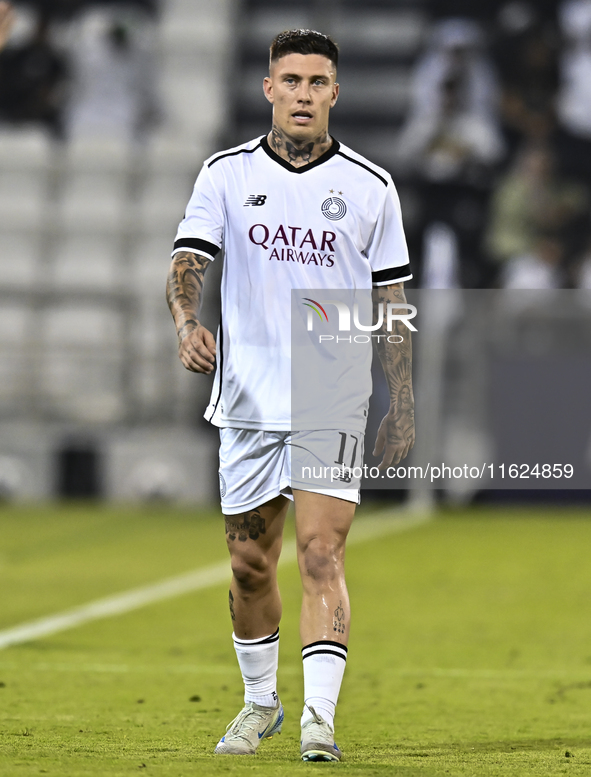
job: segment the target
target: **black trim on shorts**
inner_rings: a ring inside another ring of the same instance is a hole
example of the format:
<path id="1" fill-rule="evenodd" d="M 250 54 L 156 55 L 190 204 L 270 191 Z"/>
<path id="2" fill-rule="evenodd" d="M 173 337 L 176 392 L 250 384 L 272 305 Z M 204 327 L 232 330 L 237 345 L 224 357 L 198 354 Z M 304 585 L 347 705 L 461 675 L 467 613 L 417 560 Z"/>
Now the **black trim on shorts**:
<path id="1" fill-rule="evenodd" d="M 224 158 L 231 156 L 238 155 L 244 153 L 254 153 L 257 149 L 261 147 L 261 141 L 256 146 L 251 149 L 239 149 L 235 151 L 231 151 L 223 153 L 213 159 L 209 162 L 208 167 L 209 168 L 214 164 Z"/>
<path id="2" fill-rule="evenodd" d="M 407 278 L 411 275 L 410 264 L 408 263 L 404 265 L 393 267 L 378 271 L 372 272 L 372 284 L 396 283 L 401 278 Z"/>
<path id="3" fill-rule="evenodd" d="M 330 159 L 338 153 L 340 148 L 340 143 L 332 137 L 333 143 L 328 150 L 314 161 L 300 167 L 295 167 L 280 156 L 270 147 L 266 136 L 261 139 L 260 145 L 269 157 L 287 170 L 292 173 L 301 174 L 322 164 Z"/>
<path id="4" fill-rule="evenodd" d="M 202 239 L 194 238 L 182 238 L 175 241 L 173 250 L 175 251 L 183 249 L 201 254 L 205 252 L 208 255 L 215 257 L 222 249 L 216 245 Z"/>
<path id="5" fill-rule="evenodd" d="M 353 163 L 363 168 L 375 176 L 387 187 L 389 182 L 382 176 L 377 172 L 365 164 L 353 158 L 348 156 L 341 151 L 336 152 L 344 158 Z"/>

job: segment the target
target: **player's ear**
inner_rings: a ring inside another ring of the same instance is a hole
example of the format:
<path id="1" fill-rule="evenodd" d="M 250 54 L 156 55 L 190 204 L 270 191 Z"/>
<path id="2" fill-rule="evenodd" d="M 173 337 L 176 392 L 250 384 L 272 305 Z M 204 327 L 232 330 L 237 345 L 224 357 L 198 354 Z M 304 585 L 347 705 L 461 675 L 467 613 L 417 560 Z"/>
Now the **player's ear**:
<path id="1" fill-rule="evenodd" d="M 273 90 L 272 81 L 270 77 L 265 77 L 263 83 L 263 89 L 265 96 L 272 105 L 274 101 L 273 96 Z"/>
<path id="2" fill-rule="evenodd" d="M 338 98 L 339 92 L 339 84 L 335 82 L 333 86 L 333 94 L 330 107 L 332 108 L 336 103 Z"/>

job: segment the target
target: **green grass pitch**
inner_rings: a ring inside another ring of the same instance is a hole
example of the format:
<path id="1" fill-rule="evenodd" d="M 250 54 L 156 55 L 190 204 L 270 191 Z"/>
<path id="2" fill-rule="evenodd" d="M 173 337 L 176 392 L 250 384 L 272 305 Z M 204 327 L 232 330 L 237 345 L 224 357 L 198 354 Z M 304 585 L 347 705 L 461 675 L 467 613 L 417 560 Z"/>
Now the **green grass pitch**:
<path id="1" fill-rule="evenodd" d="M 353 610 L 353 623 L 348 666 L 337 715 L 337 741 L 347 756 L 342 764 L 304 764 L 299 761 L 299 722 L 302 686 L 298 632 L 299 580 L 294 562 L 280 568 L 284 613 L 281 633 L 279 691 L 287 713 L 283 734 L 263 743 L 255 758 L 213 757 L 212 748 L 242 704 L 242 688 L 231 644 L 226 585 L 216 586 L 0 651 L 0 776 L 25 777 L 43 774 L 65 777 L 144 774 L 171 777 L 202 775 L 288 775 L 335 769 L 348 775 L 460 776 L 591 775 L 591 510 L 522 509 L 447 511 L 426 525 L 352 545 L 347 554 L 347 570 Z M 226 558 L 220 517 L 214 512 L 167 508 L 114 508 L 83 506 L 34 508 L 3 507 L 0 511 L 0 630 Z"/>

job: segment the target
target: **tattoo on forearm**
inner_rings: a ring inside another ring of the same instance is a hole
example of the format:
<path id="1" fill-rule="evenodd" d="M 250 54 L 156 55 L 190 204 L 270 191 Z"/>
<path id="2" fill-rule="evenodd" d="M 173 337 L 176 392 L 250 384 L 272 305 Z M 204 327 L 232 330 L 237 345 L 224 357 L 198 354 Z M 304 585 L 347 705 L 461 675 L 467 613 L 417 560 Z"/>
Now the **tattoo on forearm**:
<path id="1" fill-rule="evenodd" d="M 234 608 L 234 599 L 231 589 L 229 592 L 229 608 L 231 616 L 232 621 L 235 621 L 236 619 Z"/>
<path id="2" fill-rule="evenodd" d="M 316 138 L 311 141 L 299 144 L 292 139 L 288 139 L 284 132 L 277 125 L 273 125 L 269 140 L 270 145 L 277 154 L 287 160 L 295 167 L 299 167 L 309 163 L 313 155 L 320 156 L 330 147 L 332 140 L 328 133 L 324 132 Z"/>
<path id="3" fill-rule="evenodd" d="M 389 422 L 387 428 L 387 442 L 393 444 L 410 442 L 414 435 L 414 400 L 412 386 L 412 346 L 410 332 L 402 321 L 395 321 L 392 332 L 387 331 L 385 321 L 379 333 L 385 336 L 377 338 L 377 350 L 387 381 L 390 397 Z M 374 289 L 374 317 L 377 317 L 377 307 L 381 302 L 386 310 L 388 303 L 406 302 L 404 291 L 400 285 L 393 285 Z M 399 343 L 388 342 L 387 335 L 398 335 Z M 400 313 L 406 313 L 406 309 L 401 309 Z"/>
<path id="4" fill-rule="evenodd" d="M 345 634 L 345 612 L 342 606 L 342 601 L 339 601 L 339 606 L 335 609 L 334 613 L 333 622 L 333 631 L 339 634 Z"/>
<path id="5" fill-rule="evenodd" d="M 266 521 L 261 516 L 258 508 L 241 514 L 230 516 L 225 516 L 225 529 L 228 540 L 233 541 L 246 542 L 248 539 L 255 540 L 259 539 L 259 536 L 266 533 Z"/>
<path id="6" fill-rule="evenodd" d="M 173 259 L 167 282 L 167 301 L 175 322 L 178 336 L 180 341 L 188 334 L 198 328 L 199 324 L 197 317 L 201 300 L 205 272 L 210 262 L 206 257 L 189 252 L 178 252 Z"/>

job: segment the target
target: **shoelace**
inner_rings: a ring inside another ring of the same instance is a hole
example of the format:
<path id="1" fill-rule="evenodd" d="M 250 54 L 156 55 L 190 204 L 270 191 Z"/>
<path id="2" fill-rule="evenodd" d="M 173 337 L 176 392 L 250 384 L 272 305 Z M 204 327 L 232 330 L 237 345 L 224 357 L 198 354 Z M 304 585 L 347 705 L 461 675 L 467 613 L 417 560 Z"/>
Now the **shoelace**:
<path id="1" fill-rule="evenodd" d="M 328 723 L 322 718 L 318 714 L 315 709 L 311 706 L 306 704 L 306 706 L 312 714 L 314 723 L 320 726 L 324 733 L 328 733 L 332 738 L 333 733 Z"/>
<path id="2" fill-rule="evenodd" d="M 264 722 L 264 717 L 263 713 L 253 708 L 251 703 L 246 707 L 244 708 L 234 720 L 229 725 L 226 732 L 241 738 L 245 738 L 243 735 L 237 734 L 236 730 L 241 724 L 243 728 L 250 730 L 256 730 L 258 727 L 258 722 Z M 251 717 L 253 720 L 249 722 L 247 718 Z"/>

